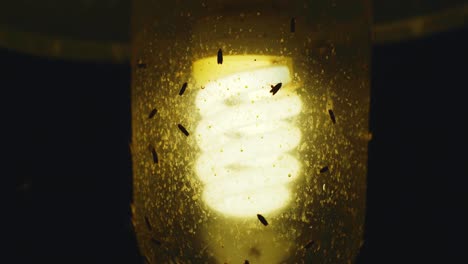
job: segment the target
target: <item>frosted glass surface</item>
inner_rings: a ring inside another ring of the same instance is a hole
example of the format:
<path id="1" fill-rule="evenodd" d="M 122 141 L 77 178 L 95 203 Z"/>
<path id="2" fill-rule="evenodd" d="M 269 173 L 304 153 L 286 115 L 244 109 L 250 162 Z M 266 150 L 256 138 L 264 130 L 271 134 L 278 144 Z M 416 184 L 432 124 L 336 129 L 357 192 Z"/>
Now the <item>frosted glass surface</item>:
<path id="1" fill-rule="evenodd" d="M 192 1 L 178 3 L 138 0 L 134 5 L 132 101 L 132 152 L 134 177 L 132 215 L 141 254 L 151 263 L 243 263 L 247 260 L 251 263 L 348 263 L 353 261 L 362 243 L 365 208 L 369 99 L 369 50 L 368 27 L 363 4 L 344 1 Z"/>

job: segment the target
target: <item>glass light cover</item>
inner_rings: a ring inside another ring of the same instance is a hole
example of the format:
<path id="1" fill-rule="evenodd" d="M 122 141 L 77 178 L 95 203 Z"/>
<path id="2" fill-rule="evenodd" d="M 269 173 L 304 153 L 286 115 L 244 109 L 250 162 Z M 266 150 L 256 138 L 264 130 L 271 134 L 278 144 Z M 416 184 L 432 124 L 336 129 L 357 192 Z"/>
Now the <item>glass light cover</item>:
<path id="1" fill-rule="evenodd" d="M 176 1 L 135 0 L 133 5 L 132 40 L 132 140 L 131 145 L 134 177 L 132 217 L 141 253 L 149 263 L 348 263 L 353 261 L 362 243 L 365 208 L 369 100 L 369 35 L 368 6 L 365 1 L 288 1 L 284 0 Z"/>

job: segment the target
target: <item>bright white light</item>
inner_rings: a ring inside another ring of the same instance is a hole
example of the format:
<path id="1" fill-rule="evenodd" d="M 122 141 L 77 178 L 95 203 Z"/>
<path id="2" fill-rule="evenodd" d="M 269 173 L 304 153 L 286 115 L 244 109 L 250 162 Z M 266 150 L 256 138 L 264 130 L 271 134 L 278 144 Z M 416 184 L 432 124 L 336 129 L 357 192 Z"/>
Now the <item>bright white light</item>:
<path id="1" fill-rule="evenodd" d="M 291 82 L 291 74 L 287 65 L 276 65 L 270 64 L 260 68 L 226 74 L 205 83 L 196 98 L 196 105 L 200 112 L 202 119 L 196 129 L 197 142 L 202 152 L 196 164 L 196 172 L 205 185 L 203 199 L 213 209 L 227 215 L 236 216 L 254 216 L 258 213 L 266 214 L 286 206 L 290 198 L 288 184 L 299 175 L 300 163 L 289 152 L 299 144 L 302 132 L 288 120 L 300 113 L 302 105 L 300 99 L 288 86 Z M 273 96 L 270 92 L 271 86 L 281 82 L 283 87 Z M 223 65 L 219 67 L 229 67 L 229 65 Z"/>

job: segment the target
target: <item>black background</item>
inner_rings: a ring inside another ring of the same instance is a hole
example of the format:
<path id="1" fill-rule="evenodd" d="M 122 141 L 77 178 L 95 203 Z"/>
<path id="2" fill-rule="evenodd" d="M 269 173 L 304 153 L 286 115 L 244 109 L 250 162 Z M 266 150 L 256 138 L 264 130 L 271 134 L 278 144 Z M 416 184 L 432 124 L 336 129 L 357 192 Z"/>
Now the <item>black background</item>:
<path id="1" fill-rule="evenodd" d="M 8 263 L 38 263 L 46 260 L 51 261 L 87 263 L 140 263 L 136 242 L 130 227 L 131 165 L 128 144 L 130 140 L 130 65 L 74 62 L 40 58 L 0 49 L 0 80 L 4 138 L 8 158 L 3 177 L 15 175 L 14 195 L 16 207 L 13 214 L 13 238 L 15 261 Z M 364 245 L 358 258 L 358 263 L 467 263 L 468 159 L 468 135 L 467 66 L 468 30 L 464 28 L 402 43 L 377 46 L 373 47 L 370 128 L 374 136 L 369 146 L 368 205 Z"/>

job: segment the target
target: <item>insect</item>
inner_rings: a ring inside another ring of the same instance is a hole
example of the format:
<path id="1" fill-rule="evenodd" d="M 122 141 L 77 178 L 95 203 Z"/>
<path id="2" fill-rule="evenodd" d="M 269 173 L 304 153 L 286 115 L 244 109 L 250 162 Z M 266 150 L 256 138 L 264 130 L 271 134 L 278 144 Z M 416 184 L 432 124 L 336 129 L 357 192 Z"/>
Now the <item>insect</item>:
<path id="1" fill-rule="evenodd" d="M 267 220 L 260 214 L 257 214 L 257 217 L 261 223 L 265 226 L 269 225 L 268 224 Z"/>
<path id="2" fill-rule="evenodd" d="M 154 109 L 149 113 L 148 118 L 150 119 L 154 117 L 157 112 L 157 109 L 156 108 Z"/>
<path id="3" fill-rule="evenodd" d="M 217 55 L 217 62 L 218 64 L 222 64 L 223 62 L 223 58 L 222 49 L 219 49 Z"/>
<path id="4" fill-rule="evenodd" d="M 293 16 L 293 18 L 291 18 L 290 25 L 290 32 L 293 33 L 295 32 L 295 26 L 296 20 Z"/>
<path id="5" fill-rule="evenodd" d="M 331 120 L 333 123 L 334 125 L 336 122 L 335 116 L 333 110 L 329 109 L 328 112 L 330 116 Z"/>
<path id="6" fill-rule="evenodd" d="M 250 264 L 249 260 L 245 260 L 244 263 L 245 264 Z"/>
<path id="7" fill-rule="evenodd" d="M 305 249 L 309 249 L 315 242 L 312 240 L 308 242 L 304 247 Z"/>
<path id="8" fill-rule="evenodd" d="M 158 156 L 154 147 L 150 146 L 151 151 L 152 155 L 152 158 L 154 163 L 158 163 Z"/>
<path id="9" fill-rule="evenodd" d="M 189 136 L 189 132 L 185 129 L 185 127 L 180 124 L 177 125 L 180 131 L 186 135 L 184 136 Z"/>
<path id="10" fill-rule="evenodd" d="M 282 83 L 279 83 L 274 86 L 272 84 L 271 87 L 270 93 L 272 93 L 272 95 L 275 95 L 282 86 Z"/>
<path id="11" fill-rule="evenodd" d="M 328 171 L 329 170 L 328 166 L 326 166 L 320 169 L 320 173 L 324 173 Z"/>
<path id="12" fill-rule="evenodd" d="M 144 218 L 146 225 L 149 231 L 150 230 L 151 232 L 152 228 L 152 227 L 146 215 Z"/>
<path id="13" fill-rule="evenodd" d="M 146 68 L 147 64 L 146 66 L 146 62 L 145 64 L 141 59 L 137 61 L 137 67 L 140 68 Z"/>
<path id="14" fill-rule="evenodd" d="M 179 92 L 179 95 L 183 95 L 183 94 L 185 91 L 188 85 L 186 81 L 185 84 L 184 82 Z"/>

